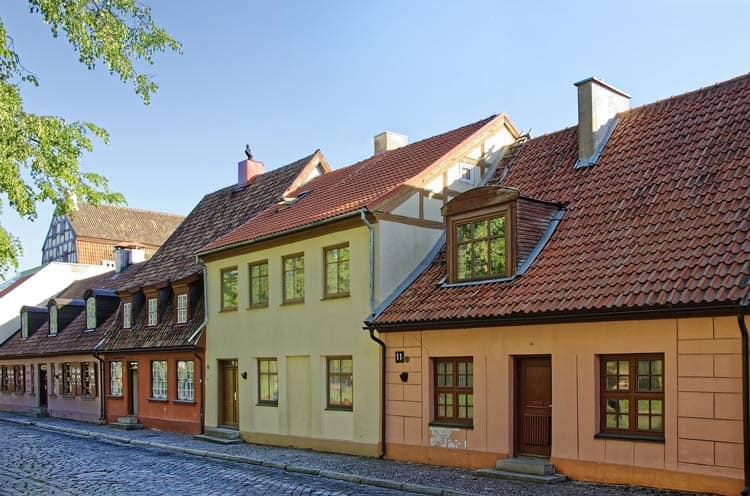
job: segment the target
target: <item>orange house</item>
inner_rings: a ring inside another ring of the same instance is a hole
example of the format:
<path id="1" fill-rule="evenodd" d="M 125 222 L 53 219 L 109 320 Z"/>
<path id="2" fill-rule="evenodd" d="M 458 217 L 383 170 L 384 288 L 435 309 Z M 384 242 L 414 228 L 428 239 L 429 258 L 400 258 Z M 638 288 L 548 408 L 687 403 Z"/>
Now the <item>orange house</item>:
<path id="1" fill-rule="evenodd" d="M 577 479 L 729 494 L 748 491 L 748 392 L 746 311 L 750 300 L 750 195 L 750 75 L 630 110 L 626 94 L 594 78 L 578 83 L 579 125 L 532 139 L 520 139 L 504 156 L 493 178 L 485 186 L 463 193 L 442 207 L 447 233 L 417 273 L 412 274 L 367 324 L 384 348 L 386 390 L 384 400 L 386 457 L 477 468 L 496 466 L 495 476 L 536 465 L 545 478 L 555 472 Z"/>

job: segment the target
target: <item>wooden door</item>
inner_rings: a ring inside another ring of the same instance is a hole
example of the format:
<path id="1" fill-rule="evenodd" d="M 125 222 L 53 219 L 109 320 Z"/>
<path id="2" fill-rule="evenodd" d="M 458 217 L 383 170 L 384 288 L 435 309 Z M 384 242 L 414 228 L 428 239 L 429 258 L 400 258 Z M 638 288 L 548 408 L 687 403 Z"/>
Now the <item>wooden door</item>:
<path id="1" fill-rule="evenodd" d="M 551 356 L 536 356 L 534 357 L 516 357 L 516 420 L 515 425 L 516 455 L 550 456 L 551 452 L 552 400 L 551 374 Z"/>
<path id="2" fill-rule="evenodd" d="M 129 372 L 128 381 L 128 397 L 129 415 L 138 416 L 138 362 L 129 362 L 128 367 Z"/>
<path id="3" fill-rule="evenodd" d="M 39 365 L 39 389 L 40 393 L 39 400 L 39 407 L 48 407 L 48 392 L 47 373 L 46 364 Z"/>
<path id="4" fill-rule="evenodd" d="M 220 414 L 221 424 L 227 427 L 237 428 L 239 421 L 238 383 L 237 360 L 221 361 L 221 383 Z"/>

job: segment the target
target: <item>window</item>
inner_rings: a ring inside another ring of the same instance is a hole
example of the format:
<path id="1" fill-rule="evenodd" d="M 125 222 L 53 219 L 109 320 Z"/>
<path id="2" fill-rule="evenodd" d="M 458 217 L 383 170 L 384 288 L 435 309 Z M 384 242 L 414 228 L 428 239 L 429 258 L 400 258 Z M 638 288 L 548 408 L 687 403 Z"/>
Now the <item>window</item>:
<path id="1" fill-rule="evenodd" d="M 82 388 L 81 365 L 80 363 L 63 363 L 63 394 L 69 396 L 82 396 Z"/>
<path id="2" fill-rule="evenodd" d="M 324 250 L 325 267 L 324 272 L 324 285 L 326 298 L 335 297 L 348 296 L 350 288 L 350 267 L 349 246 L 347 244 L 338 246 L 326 248 Z"/>
<path id="3" fill-rule="evenodd" d="M 188 319 L 188 294 L 178 294 L 177 297 L 177 323 L 180 324 L 186 323 Z"/>
<path id="4" fill-rule="evenodd" d="M 435 387 L 434 408 L 434 418 L 436 423 L 453 423 L 471 425 L 473 421 L 473 360 L 470 356 L 460 358 L 434 358 L 434 383 Z"/>
<path id="5" fill-rule="evenodd" d="M 455 280 L 461 281 L 508 276 L 508 254 L 506 248 L 506 214 L 487 218 L 475 219 L 469 222 L 455 224 L 455 249 L 456 257 Z"/>
<path id="6" fill-rule="evenodd" d="M 89 297 L 86 302 L 86 329 L 95 329 L 97 324 L 96 319 L 96 301 L 95 297 Z"/>
<path id="7" fill-rule="evenodd" d="M 6 369 L 6 390 L 9 392 L 15 392 L 15 384 L 16 386 L 15 377 L 15 366 L 8 366 Z"/>
<path id="8" fill-rule="evenodd" d="M 81 372 L 82 392 L 84 397 L 97 397 L 96 376 L 96 369 L 93 362 L 83 362 L 81 365 Z"/>
<path id="9" fill-rule="evenodd" d="M 459 180 L 466 183 L 470 184 L 474 184 L 474 168 L 471 164 L 459 163 Z"/>
<path id="10" fill-rule="evenodd" d="M 29 320 L 28 313 L 29 312 L 25 311 L 21 314 L 21 324 L 22 338 L 27 338 L 29 334 Z"/>
<path id="11" fill-rule="evenodd" d="M 259 388 L 258 386 L 259 395 L 258 402 L 261 404 L 278 405 L 278 379 L 277 360 L 274 358 L 263 358 L 258 360 L 258 374 Z"/>
<path id="12" fill-rule="evenodd" d="M 600 357 L 601 374 L 600 378 L 601 390 L 601 432 L 611 434 L 632 434 L 663 439 L 664 425 L 664 395 L 663 354 L 651 354 L 649 355 L 616 355 Z"/>
<path id="13" fill-rule="evenodd" d="M 8 366 L 3 366 L 0 370 L 0 391 L 4 391 L 5 392 L 9 391 L 8 374 Z"/>
<path id="14" fill-rule="evenodd" d="M 188 401 L 194 401 L 194 362 L 192 361 L 177 361 L 177 400 Z"/>
<path id="15" fill-rule="evenodd" d="M 167 399 L 167 361 L 152 361 L 152 398 L 161 399 Z"/>
<path id="16" fill-rule="evenodd" d="M 122 386 L 123 382 L 123 365 L 121 361 L 115 362 L 110 362 L 110 395 L 115 396 L 122 396 L 123 394 Z"/>
<path id="17" fill-rule="evenodd" d="M 56 335 L 58 331 L 58 308 L 55 306 L 51 306 L 49 309 L 49 335 Z"/>
<path id="18" fill-rule="evenodd" d="M 328 408 L 335 409 L 353 410 L 353 365 L 351 357 L 329 357 L 327 360 L 328 404 Z"/>
<path id="19" fill-rule="evenodd" d="M 250 288 L 249 307 L 263 307 L 268 305 L 268 263 L 265 259 L 264 261 L 256 262 L 249 265 L 249 280 Z"/>
<path id="20" fill-rule="evenodd" d="M 282 257 L 283 275 L 283 279 L 282 283 L 283 291 L 283 303 L 299 303 L 304 302 L 304 254 L 297 254 Z"/>
<path id="21" fill-rule="evenodd" d="M 123 304 L 123 328 L 131 328 L 132 324 L 132 302 L 127 302 Z"/>
<path id="22" fill-rule="evenodd" d="M 158 303 L 156 298 L 149 298 L 148 301 L 148 326 L 156 326 L 158 322 Z"/>
<path id="23" fill-rule="evenodd" d="M 236 310 L 238 301 L 237 285 L 238 279 L 238 271 L 236 266 L 231 268 L 223 269 L 221 271 L 221 286 L 222 290 L 221 301 L 221 311 L 232 310 Z"/>
<path id="24" fill-rule="evenodd" d="M 14 389 L 16 393 L 24 393 L 26 384 L 25 379 L 25 365 L 14 365 Z"/>

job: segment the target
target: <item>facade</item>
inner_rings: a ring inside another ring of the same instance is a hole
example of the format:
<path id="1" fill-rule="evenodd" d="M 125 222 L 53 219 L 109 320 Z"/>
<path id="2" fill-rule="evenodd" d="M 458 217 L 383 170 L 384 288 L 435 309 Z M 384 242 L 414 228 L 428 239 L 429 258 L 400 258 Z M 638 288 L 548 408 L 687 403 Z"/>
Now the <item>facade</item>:
<path id="1" fill-rule="evenodd" d="M 55 216 L 52 220 L 42 250 L 42 264 L 53 262 L 62 262 L 99 265 L 114 268 L 113 252 L 117 246 L 137 246 L 143 249 L 148 259 L 172 233 L 184 218 L 173 214 L 106 205 L 97 206 L 80 203 L 74 213 L 69 215 Z"/>
<path id="2" fill-rule="evenodd" d="M 362 328 L 362 321 L 412 271 L 439 237 L 443 227 L 439 209 L 451 198 L 480 184 L 495 168 L 505 147 L 519 136 L 507 118 L 501 114 L 407 146 L 406 137 L 387 132 L 375 137 L 375 156 L 316 178 L 290 192 L 283 199 L 201 250 L 207 273 L 206 392 L 206 427 L 235 429 L 243 439 L 252 442 L 378 456 L 381 448 L 381 379 L 379 347 Z"/>
<path id="3" fill-rule="evenodd" d="M 137 276 L 118 288 L 120 300 L 119 318 L 113 322 L 97 349 L 104 361 L 106 392 L 106 422 L 196 434 L 203 433 L 205 357 L 205 311 L 203 269 L 196 261 L 194 254 L 206 240 L 217 238 L 283 197 L 286 191 L 302 183 L 306 178 L 327 172 L 328 167 L 321 153 L 317 151 L 309 156 L 264 174 L 260 163 L 248 159 L 239 164 L 238 183 L 206 195 L 173 233 L 139 271 Z"/>
<path id="4" fill-rule="evenodd" d="M 419 274 L 409 279 L 367 324 L 383 336 L 387 358 L 385 374 L 386 456 L 394 459 L 486 468 L 505 458 L 532 455 L 548 458 L 558 471 L 575 479 L 644 485 L 734 495 L 748 485 L 744 435 L 747 374 L 741 357 L 747 354 L 744 316 L 750 297 L 746 271 L 750 262 L 748 184 L 750 133 L 746 109 L 750 106 L 750 77 L 746 76 L 628 111 L 626 94 L 592 78 L 578 83 L 580 125 L 533 139 L 519 141 L 504 158 L 487 186 L 458 196 L 443 208 L 447 227 L 445 240 L 438 243 Z"/>
<path id="5" fill-rule="evenodd" d="M 55 262 L 51 262 L 46 265 L 23 271 L 7 281 L 0 288 L 0 344 L 7 339 L 20 328 L 20 316 L 19 309 L 24 305 L 38 306 L 45 305 L 47 301 L 75 281 L 91 277 L 106 272 L 107 268 L 100 265 L 96 266 Z"/>
<path id="6" fill-rule="evenodd" d="M 59 296 L 49 299 L 44 306 L 23 306 L 20 312 L 21 325 L 17 331 L 0 346 L 0 409 L 40 416 L 48 416 L 94 422 L 102 420 L 104 407 L 100 362 L 94 354 L 94 349 L 103 336 L 104 331 L 115 317 L 119 299 L 111 288 L 124 282 L 138 267 L 134 266 L 120 273 L 112 271 L 75 282 L 61 292 Z"/>

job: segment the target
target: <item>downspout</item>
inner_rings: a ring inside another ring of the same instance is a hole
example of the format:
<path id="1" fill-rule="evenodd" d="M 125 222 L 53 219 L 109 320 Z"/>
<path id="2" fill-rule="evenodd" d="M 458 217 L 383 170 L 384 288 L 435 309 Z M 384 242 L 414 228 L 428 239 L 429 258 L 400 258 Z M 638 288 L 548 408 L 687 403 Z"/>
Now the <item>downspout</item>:
<path id="1" fill-rule="evenodd" d="M 200 363 L 200 406 L 199 410 L 200 420 L 200 433 L 204 435 L 205 425 L 205 393 L 204 366 L 203 360 L 198 356 L 197 352 L 194 348 L 193 353 Z M 208 309 L 207 292 L 207 268 L 203 260 L 196 256 L 197 261 L 201 264 L 203 271 L 203 289 L 204 311 L 204 320 L 199 329 L 203 327 L 203 332 L 207 332 Z"/>
<path id="2" fill-rule="evenodd" d="M 199 363 L 199 367 L 200 395 L 200 435 L 204 434 L 204 388 L 203 383 L 204 385 L 203 360 L 194 348 L 193 354 Z"/>
<path id="3" fill-rule="evenodd" d="M 100 416 L 99 420 L 106 423 L 105 410 L 105 397 L 104 374 L 104 359 L 100 355 L 98 351 L 94 351 L 93 355 L 99 362 L 99 378 L 100 400 Z"/>
<path id="4" fill-rule="evenodd" d="M 741 333 L 742 361 L 742 390 L 743 412 L 743 444 L 744 466 L 744 480 L 745 486 L 741 493 L 744 496 L 750 495 L 750 392 L 750 378 L 748 375 L 748 367 L 750 360 L 749 354 L 748 331 L 745 319 L 745 308 L 743 305 L 738 312 L 738 325 Z"/>
<path id="5" fill-rule="evenodd" d="M 380 407 L 381 433 L 380 451 L 378 456 L 381 458 L 385 457 L 386 447 L 386 415 L 385 411 L 386 405 L 386 348 L 385 343 L 374 334 L 375 330 L 370 327 L 369 332 L 370 338 L 380 346 L 381 350 L 381 403 Z M 374 316 L 376 310 L 375 293 L 375 242 L 374 227 L 366 218 L 365 210 L 363 208 L 360 212 L 361 221 L 367 226 L 369 233 L 369 251 L 370 273 L 369 282 L 370 298 L 370 308 L 371 316 Z"/>

